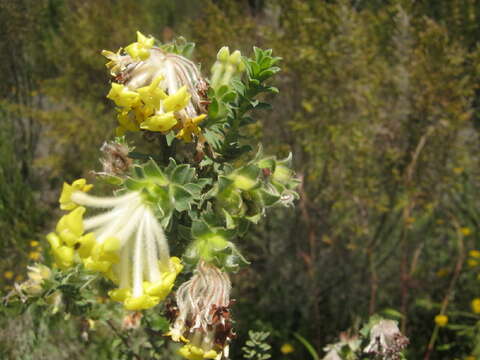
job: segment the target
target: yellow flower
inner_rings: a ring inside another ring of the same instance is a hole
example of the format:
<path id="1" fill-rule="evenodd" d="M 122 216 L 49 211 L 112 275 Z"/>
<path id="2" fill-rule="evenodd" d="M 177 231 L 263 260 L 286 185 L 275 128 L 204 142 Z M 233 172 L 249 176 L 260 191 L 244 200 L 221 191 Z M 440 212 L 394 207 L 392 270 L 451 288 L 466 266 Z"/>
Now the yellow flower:
<path id="1" fill-rule="evenodd" d="M 144 36 L 141 32 L 137 31 L 137 41 L 127 46 L 125 50 L 133 59 L 138 60 L 145 60 L 149 58 L 150 54 L 149 49 L 153 47 L 154 43 L 154 37 L 148 37 Z"/>
<path id="2" fill-rule="evenodd" d="M 295 350 L 293 346 L 289 343 L 286 343 L 282 345 L 280 349 L 281 353 L 286 355 L 294 352 Z"/>
<path id="3" fill-rule="evenodd" d="M 160 102 L 168 97 L 167 95 L 160 86 L 160 82 L 164 79 L 163 76 L 157 76 L 151 83 L 150 85 L 137 89 L 138 94 L 140 95 L 140 99 L 147 105 L 149 105 L 156 109 L 160 108 Z"/>
<path id="4" fill-rule="evenodd" d="M 206 115 L 207 114 L 202 114 L 198 116 L 192 119 L 193 118 L 187 119 L 187 120 L 183 127 L 176 136 L 178 138 L 188 143 L 192 141 L 192 134 L 199 135 L 201 130 L 198 124 L 205 119 Z"/>
<path id="5" fill-rule="evenodd" d="M 171 291 L 174 285 L 175 280 L 177 276 L 183 268 L 183 266 L 180 259 L 176 257 L 171 257 L 170 262 L 172 270 L 166 269 L 161 275 L 161 279 L 157 283 L 153 283 L 146 281 L 143 282 L 143 288 L 146 294 L 152 296 L 158 297 L 160 301 L 166 298 Z"/>
<path id="6" fill-rule="evenodd" d="M 127 109 L 125 110 L 121 110 L 118 115 L 117 118 L 121 128 L 125 131 L 125 130 L 132 131 L 132 132 L 139 131 L 139 125 L 134 115 L 134 113 L 130 112 L 131 111 Z"/>
<path id="7" fill-rule="evenodd" d="M 478 359 L 474 356 L 468 356 L 464 359 L 467 360 L 475 360 Z"/>
<path id="8" fill-rule="evenodd" d="M 35 247 L 39 246 L 40 243 L 38 241 L 32 240 L 31 242 L 30 240 L 30 245 L 31 247 Z"/>
<path id="9" fill-rule="evenodd" d="M 463 235 L 466 236 L 470 235 L 471 234 L 471 230 L 467 227 L 462 227 L 460 230 Z"/>
<path id="10" fill-rule="evenodd" d="M 107 95 L 107 98 L 113 100 L 117 106 L 123 107 L 128 109 L 139 105 L 140 99 L 140 95 L 136 92 L 130 90 L 122 84 L 112 83 L 111 89 Z"/>
<path id="11" fill-rule="evenodd" d="M 136 297 L 129 297 L 124 300 L 124 308 L 128 310 L 134 310 L 136 311 L 145 310 L 155 306 L 159 303 L 160 299 L 158 297 L 150 296 L 146 294 Z"/>
<path id="12" fill-rule="evenodd" d="M 469 252 L 469 256 L 474 258 L 478 258 L 476 259 L 480 258 L 480 251 L 478 250 L 472 250 Z"/>
<path id="13" fill-rule="evenodd" d="M 448 317 L 445 315 L 440 314 L 436 316 L 434 320 L 437 326 L 441 327 L 445 327 L 448 323 Z"/>
<path id="14" fill-rule="evenodd" d="M 11 271 L 5 271 L 4 274 L 4 278 L 8 280 L 10 280 L 14 277 L 14 273 Z"/>
<path id="15" fill-rule="evenodd" d="M 186 344 L 178 350 L 178 353 L 185 358 L 189 360 L 195 360 L 212 359 L 216 359 L 218 355 L 217 352 L 212 349 L 207 351 L 199 347 L 190 344 Z"/>
<path id="16" fill-rule="evenodd" d="M 476 298 L 472 300 L 471 305 L 472 311 L 476 314 L 480 314 L 480 298 Z"/>
<path id="17" fill-rule="evenodd" d="M 164 114 L 156 115 L 152 116 L 146 119 L 140 126 L 142 129 L 152 131 L 162 132 L 166 132 L 173 128 L 177 123 L 176 119 L 173 112 L 169 112 Z"/>
<path id="18" fill-rule="evenodd" d="M 65 243 L 69 246 L 74 246 L 77 241 L 83 233 L 84 229 L 83 224 L 83 215 L 86 209 L 83 207 L 77 207 L 77 208 L 61 218 L 57 224 L 56 228 L 56 232 Z"/>
<path id="19" fill-rule="evenodd" d="M 74 257 L 74 252 L 73 248 L 66 246 L 60 246 L 54 249 L 53 248 L 53 253 L 55 260 L 56 265 L 61 268 L 64 269 L 71 267 L 73 265 Z"/>
<path id="20" fill-rule="evenodd" d="M 70 185 L 64 182 L 62 192 L 59 199 L 60 207 L 63 210 L 73 210 L 78 206 L 71 200 L 71 196 L 73 192 L 78 191 L 86 192 L 90 191 L 93 185 L 87 184 L 85 179 L 81 178 L 76 180 Z M 31 246 L 38 246 L 38 242 L 31 241 Z"/>
<path id="21" fill-rule="evenodd" d="M 463 173 L 464 169 L 460 167 L 455 167 L 454 169 L 453 167 L 453 172 L 457 175 L 459 175 Z"/>
<path id="22" fill-rule="evenodd" d="M 126 310 L 142 310 L 150 308 L 156 305 L 168 296 L 172 289 L 176 278 L 183 268 L 183 266 L 180 259 L 176 257 L 171 257 L 168 268 L 162 269 L 161 267 L 161 277 L 158 282 L 154 283 L 147 281 L 142 282 L 144 294 L 133 298 L 131 290 L 127 288 L 117 289 L 109 292 L 110 297 L 114 300 L 123 302 Z"/>
<path id="23" fill-rule="evenodd" d="M 111 52 L 113 51 L 102 50 L 101 54 L 110 60 L 107 64 L 106 62 L 106 66 L 111 72 L 112 75 L 117 74 L 118 71 L 121 70 L 121 61 L 122 57 L 121 53 L 122 49 L 121 48 L 116 52 L 118 53 Z"/>
<path id="24" fill-rule="evenodd" d="M 186 86 L 182 86 L 176 93 L 168 96 L 163 102 L 163 107 L 166 112 L 174 111 L 179 111 L 186 107 L 190 100 L 191 95 L 189 93 Z"/>
<path id="25" fill-rule="evenodd" d="M 478 261 L 473 259 L 468 259 L 467 263 L 469 267 L 473 267 L 472 268 L 477 266 L 478 265 Z"/>
<path id="26" fill-rule="evenodd" d="M 34 252 L 29 252 L 28 257 L 30 258 L 28 259 L 34 260 L 34 261 L 39 259 L 41 255 L 40 252 L 36 252 L 36 251 Z"/>
<path id="27" fill-rule="evenodd" d="M 20 274 L 15 277 L 15 281 L 18 282 L 22 281 L 24 278 L 24 276 Z"/>

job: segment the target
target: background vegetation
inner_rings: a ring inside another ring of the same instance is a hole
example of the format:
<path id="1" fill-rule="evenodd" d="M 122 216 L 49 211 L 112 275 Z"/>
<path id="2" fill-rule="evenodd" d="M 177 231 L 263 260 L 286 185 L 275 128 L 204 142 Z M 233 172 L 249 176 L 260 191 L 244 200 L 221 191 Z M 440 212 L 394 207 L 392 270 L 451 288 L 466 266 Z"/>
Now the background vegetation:
<path id="1" fill-rule="evenodd" d="M 307 339 L 319 353 L 342 332 L 379 312 L 398 319 L 411 342 L 407 358 L 462 359 L 468 356 L 480 359 L 479 310 L 471 307 L 472 300 L 480 296 L 478 275 L 480 262 L 473 251 L 480 248 L 479 158 L 480 94 L 478 87 L 480 72 L 480 1 L 476 0 L 320 0 L 196 0 L 98 0 L 0 0 L 0 257 L 0 284 L 5 292 L 26 274 L 25 265 L 49 255 L 43 236 L 51 226 L 61 184 L 99 169 L 98 150 L 105 139 L 112 138 L 116 114 L 107 102 L 108 78 L 100 52 L 133 41 L 136 29 L 166 42 L 180 35 L 196 43 L 195 60 L 208 69 L 223 44 L 250 54 L 253 45 L 274 49 L 274 55 L 282 57 L 282 72 L 275 83 L 281 93 L 273 100 L 273 111 L 265 111 L 260 126 L 251 126 L 249 136 L 270 145 L 268 151 L 284 155 L 293 150 L 295 167 L 302 181 L 301 198 L 295 209 L 273 211 L 241 246 L 253 265 L 234 276 L 238 338 L 233 345 L 235 359 L 239 358 L 249 329 L 269 332 L 273 358 L 305 359 L 308 354 L 294 334 Z M 116 358 L 106 350 L 112 329 L 96 329 L 89 338 L 81 335 L 85 325 L 60 318 L 33 326 L 34 313 L 20 318 L 0 318 L 0 354 L 9 359 L 48 359 L 59 359 Z M 449 324 L 439 329 L 433 318 L 440 313 L 449 316 Z M 280 349 L 283 343 L 292 344 L 294 351 L 285 355 Z"/>

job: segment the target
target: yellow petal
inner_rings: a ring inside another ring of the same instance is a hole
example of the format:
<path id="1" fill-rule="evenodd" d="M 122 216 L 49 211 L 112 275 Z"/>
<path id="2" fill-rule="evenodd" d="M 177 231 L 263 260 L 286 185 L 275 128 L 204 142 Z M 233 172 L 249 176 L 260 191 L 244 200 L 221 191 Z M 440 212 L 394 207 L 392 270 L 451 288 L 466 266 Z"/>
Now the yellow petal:
<path id="1" fill-rule="evenodd" d="M 203 358 L 206 359 L 214 359 L 218 356 L 217 352 L 213 350 L 210 350 L 208 351 L 203 354 Z"/>
<path id="2" fill-rule="evenodd" d="M 95 238 L 94 233 L 89 233 L 79 238 L 77 243 L 78 249 L 77 249 L 79 254 L 81 258 L 85 258 L 89 257 L 95 244 Z"/>
<path id="3" fill-rule="evenodd" d="M 114 101 L 116 105 L 121 107 L 130 108 L 135 106 L 139 104 L 140 98 L 138 93 L 130 90 L 122 84 L 112 83 L 111 90 L 107 95 L 107 99 L 108 98 Z"/>
<path id="4" fill-rule="evenodd" d="M 149 48 L 153 47 L 154 43 L 154 38 L 152 37 L 147 37 L 144 35 L 139 31 L 136 32 L 137 36 L 137 42 L 141 44 L 143 46 L 147 48 Z"/>
<path id="5" fill-rule="evenodd" d="M 166 112 L 175 111 L 179 111 L 183 109 L 188 103 L 190 100 L 190 95 L 187 90 L 186 86 L 183 86 L 174 94 L 168 96 L 163 102 L 163 106 Z"/>
<path id="6" fill-rule="evenodd" d="M 128 288 L 120 288 L 118 289 L 112 290 L 108 292 L 108 294 L 112 300 L 119 302 L 124 302 L 126 298 L 131 297 L 131 290 Z"/>
<path id="7" fill-rule="evenodd" d="M 109 271 L 111 267 L 112 263 L 108 261 L 95 260 L 91 257 L 87 257 L 89 258 L 84 259 L 84 265 L 87 270 L 96 271 L 103 273 L 105 273 Z"/>
<path id="8" fill-rule="evenodd" d="M 54 249 L 55 249 L 62 245 L 62 242 L 58 235 L 52 232 L 47 235 L 46 238 L 53 250 Z"/>
<path id="9" fill-rule="evenodd" d="M 140 126 L 143 129 L 151 131 L 165 132 L 168 131 L 176 125 L 177 121 L 172 111 L 164 114 L 151 116 L 144 121 Z"/>
<path id="10" fill-rule="evenodd" d="M 137 297 L 129 297 L 125 299 L 124 304 L 125 309 L 130 310 L 143 310 L 148 309 L 158 304 L 159 300 L 158 298 L 147 295 L 146 296 L 145 294 Z"/>
<path id="11" fill-rule="evenodd" d="M 72 266 L 74 257 L 74 250 L 70 247 L 64 246 L 60 246 L 60 247 L 53 249 L 54 258 L 56 263 L 59 267 L 64 269 L 69 267 Z"/>
<path id="12" fill-rule="evenodd" d="M 59 199 L 60 207 L 63 210 L 73 210 L 78 206 L 71 200 L 71 196 L 73 192 L 78 191 L 86 192 L 90 191 L 93 185 L 87 184 L 85 179 L 81 178 L 74 181 L 71 185 L 65 182 L 63 185 L 62 192 Z"/>

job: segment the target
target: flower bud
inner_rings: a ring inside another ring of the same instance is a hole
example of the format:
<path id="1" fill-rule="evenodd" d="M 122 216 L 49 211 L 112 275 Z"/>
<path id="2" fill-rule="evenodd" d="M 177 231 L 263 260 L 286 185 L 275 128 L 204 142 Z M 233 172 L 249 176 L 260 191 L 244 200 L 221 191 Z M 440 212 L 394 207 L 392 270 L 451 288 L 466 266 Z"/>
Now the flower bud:
<path id="1" fill-rule="evenodd" d="M 225 62 L 229 60 L 230 55 L 229 48 L 228 46 L 224 46 L 218 51 L 217 55 L 217 59 L 222 62 Z"/>

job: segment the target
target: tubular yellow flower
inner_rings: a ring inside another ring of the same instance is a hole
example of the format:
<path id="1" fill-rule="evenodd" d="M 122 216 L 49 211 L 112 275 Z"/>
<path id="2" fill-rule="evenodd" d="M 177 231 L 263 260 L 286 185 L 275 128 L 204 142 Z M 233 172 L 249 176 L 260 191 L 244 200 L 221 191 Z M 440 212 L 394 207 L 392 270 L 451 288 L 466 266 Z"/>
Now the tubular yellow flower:
<path id="1" fill-rule="evenodd" d="M 11 271 L 5 271 L 4 274 L 4 278 L 8 280 L 9 280 L 13 279 L 14 275 L 15 274 Z"/>
<path id="2" fill-rule="evenodd" d="M 30 246 L 32 247 L 36 247 L 40 245 L 41 244 L 37 241 L 35 240 L 31 240 L 33 241 L 30 241 Z"/>
<path id="3" fill-rule="evenodd" d="M 92 246 L 92 240 L 93 234 L 88 234 L 84 235 L 83 216 L 86 210 L 83 206 L 79 206 L 69 213 L 63 216 L 58 222 L 56 228 L 56 232 L 53 232 L 47 235 L 47 240 L 50 244 L 55 261 L 55 263 L 59 268 L 64 269 L 73 265 L 75 261 L 75 248 L 79 253 L 81 257 L 85 257 L 86 252 L 89 252 Z M 82 193 L 84 192 L 78 191 L 75 193 Z M 73 203 L 77 204 L 73 199 Z"/>
<path id="4" fill-rule="evenodd" d="M 57 233 L 63 241 L 65 243 L 69 246 L 73 246 L 77 241 L 77 240 L 83 233 L 83 215 L 86 209 L 83 207 L 78 207 L 69 213 L 69 214 L 62 216 L 58 223 L 57 222 L 56 231 Z"/>
<path id="5" fill-rule="evenodd" d="M 138 60 L 147 60 L 150 55 L 149 49 L 153 48 L 154 42 L 154 37 L 148 37 L 144 36 L 141 32 L 137 31 L 137 41 L 127 46 L 125 50 L 133 59 Z"/>
<path id="6" fill-rule="evenodd" d="M 60 207 L 62 210 L 66 210 L 68 211 L 73 210 L 78 206 L 73 202 L 71 200 L 71 194 L 75 191 L 89 192 L 92 189 L 93 185 L 87 184 L 85 179 L 81 178 L 74 181 L 71 185 L 67 183 L 64 183 L 61 195 L 59 199 Z M 35 246 L 37 245 L 32 245 L 33 241 L 30 246 Z"/>
<path id="7" fill-rule="evenodd" d="M 173 128 L 177 123 L 176 119 L 173 112 L 166 113 L 152 116 L 146 119 L 140 126 L 142 129 L 146 130 L 162 132 L 166 132 Z"/>
<path id="8" fill-rule="evenodd" d="M 177 112 L 181 110 L 187 106 L 190 100 L 190 95 L 187 90 L 187 86 L 182 86 L 177 92 L 167 97 L 163 102 L 163 106 L 166 112 L 174 111 Z"/>
<path id="9" fill-rule="evenodd" d="M 140 96 L 137 92 L 129 90 L 128 88 L 121 84 L 116 83 L 112 83 L 110 92 L 109 92 L 106 97 L 114 101 L 116 105 L 122 107 L 127 108 L 131 108 L 135 106 L 139 105 Z"/>
<path id="10" fill-rule="evenodd" d="M 216 359 L 219 355 L 216 351 L 212 350 L 208 350 L 206 351 L 201 348 L 198 347 L 190 344 L 186 344 L 178 350 L 179 355 L 180 355 L 189 360 L 195 360 L 212 359 Z"/>
<path id="11" fill-rule="evenodd" d="M 441 327 L 445 327 L 448 323 L 448 317 L 445 315 L 440 314 L 436 316 L 434 320 L 437 326 Z"/>
<path id="12" fill-rule="evenodd" d="M 135 114 L 131 112 L 128 110 L 120 110 L 118 115 L 117 118 L 119 122 L 121 128 L 125 131 L 133 131 L 131 132 L 139 131 L 140 129 L 138 121 L 136 119 Z"/>
<path id="13" fill-rule="evenodd" d="M 138 88 L 137 91 L 139 94 L 140 98 L 146 105 L 150 105 L 155 109 L 159 108 L 161 101 L 166 99 L 168 96 L 160 86 L 160 84 L 164 79 L 163 75 L 158 75 L 151 83 L 151 84 L 141 88 Z"/>
<path id="14" fill-rule="evenodd" d="M 188 143 L 192 141 L 192 134 L 199 135 L 201 130 L 198 124 L 203 121 L 206 117 L 206 114 L 202 114 L 192 119 L 192 118 L 187 119 L 183 127 L 175 137 L 180 138 L 184 141 Z"/>

